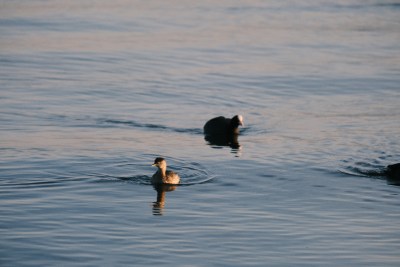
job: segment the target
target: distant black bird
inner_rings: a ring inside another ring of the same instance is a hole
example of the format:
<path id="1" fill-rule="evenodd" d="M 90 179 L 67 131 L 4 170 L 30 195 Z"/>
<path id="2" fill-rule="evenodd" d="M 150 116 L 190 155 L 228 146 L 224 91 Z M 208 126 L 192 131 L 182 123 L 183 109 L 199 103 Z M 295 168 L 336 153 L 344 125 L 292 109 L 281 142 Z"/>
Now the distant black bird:
<path id="1" fill-rule="evenodd" d="M 208 121 L 204 126 L 204 131 L 205 139 L 212 144 L 219 145 L 228 145 L 236 148 L 240 146 L 237 139 L 239 132 L 239 126 L 244 126 L 243 119 L 243 115 L 236 115 L 230 119 L 222 116 L 214 118 Z"/>
<path id="2" fill-rule="evenodd" d="M 395 163 L 397 164 L 388 165 L 387 170 L 387 174 L 390 178 L 395 179 L 400 181 L 400 163 Z"/>

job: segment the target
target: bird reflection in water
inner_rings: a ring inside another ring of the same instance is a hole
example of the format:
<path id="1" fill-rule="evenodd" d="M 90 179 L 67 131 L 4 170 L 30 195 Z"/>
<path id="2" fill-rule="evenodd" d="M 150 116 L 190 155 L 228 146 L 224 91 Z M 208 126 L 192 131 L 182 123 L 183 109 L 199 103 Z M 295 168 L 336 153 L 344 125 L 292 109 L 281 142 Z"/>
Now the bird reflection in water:
<path id="1" fill-rule="evenodd" d="M 233 151 L 237 151 L 239 150 L 241 146 L 238 140 L 238 134 L 234 134 L 230 136 L 217 136 L 205 135 L 205 139 L 208 143 L 209 145 L 216 146 L 227 146 L 231 147 Z"/>
<path id="2" fill-rule="evenodd" d="M 177 187 L 177 185 L 165 184 L 153 184 L 153 186 L 157 193 L 157 198 L 156 202 L 153 202 L 153 215 L 163 215 L 163 210 L 165 205 L 166 193 L 167 192 L 174 191 Z"/>

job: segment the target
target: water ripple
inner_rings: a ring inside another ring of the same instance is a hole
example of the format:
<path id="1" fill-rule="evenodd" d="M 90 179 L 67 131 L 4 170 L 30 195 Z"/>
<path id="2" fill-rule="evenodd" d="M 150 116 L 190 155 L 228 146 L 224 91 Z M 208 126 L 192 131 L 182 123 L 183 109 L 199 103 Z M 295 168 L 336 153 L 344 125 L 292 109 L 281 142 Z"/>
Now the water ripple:
<path id="1" fill-rule="evenodd" d="M 172 132 L 182 133 L 197 134 L 201 134 L 203 133 L 202 129 L 198 128 L 183 128 L 173 127 L 157 124 L 146 123 L 142 123 L 131 120 L 124 120 L 104 119 L 100 119 L 98 120 L 99 124 L 114 126 L 118 125 L 139 128 L 145 128 L 149 130 L 164 130 Z"/>
<path id="2" fill-rule="evenodd" d="M 140 160 L 133 163 L 114 164 L 114 166 L 110 166 L 106 168 L 118 172 L 122 171 L 126 173 L 127 169 L 133 170 L 134 175 L 119 175 L 103 173 L 95 173 L 90 175 L 91 177 L 99 179 L 95 182 L 113 182 L 120 181 L 142 185 L 150 185 L 151 175 L 157 170 L 154 168 Z M 189 162 L 175 158 L 167 157 L 168 164 L 168 168 L 178 173 L 181 178 L 180 185 L 185 186 L 206 183 L 212 181 L 215 177 L 215 175 L 201 164 L 196 162 Z M 146 162 L 150 162 L 157 155 L 153 155 L 147 158 Z M 151 173 L 147 175 L 143 173 Z"/>
<path id="3" fill-rule="evenodd" d="M 339 172 L 343 173 L 343 174 L 361 177 L 371 178 L 383 180 L 387 180 L 388 184 L 395 185 L 400 185 L 400 181 L 393 177 L 390 177 L 387 166 L 382 163 L 380 159 L 369 160 L 365 159 L 361 160 L 356 160 L 351 158 L 343 161 L 344 164 L 345 165 L 339 168 Z"/>

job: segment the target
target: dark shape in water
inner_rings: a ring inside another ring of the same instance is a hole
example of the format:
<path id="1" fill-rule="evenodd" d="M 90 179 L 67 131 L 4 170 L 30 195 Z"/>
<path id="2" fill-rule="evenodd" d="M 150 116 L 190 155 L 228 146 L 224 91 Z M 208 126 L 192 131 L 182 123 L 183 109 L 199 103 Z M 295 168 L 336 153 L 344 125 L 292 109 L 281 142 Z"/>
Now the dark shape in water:
<path id="1" fill-rule="evenodd" d="M 388 165 L 387 168 L 386 172 L 388 181 L 391 184 L 396 185 L 400 185 L 400 163 L 395 163 L 397 164 Z"/>
<path id="2" fill-rule="evenodd" d="M 222 116 L 214 118 L 208 121 L 203 127 L 205 138 L 210 144 L 221 146 L 230 146 L 233 148 L 239 148 L 238 136 L 239 134 L 239 127 L 244 125 L 243 121 L 243 117 L 240 115 L 236 115 L 230 119 Z"/>

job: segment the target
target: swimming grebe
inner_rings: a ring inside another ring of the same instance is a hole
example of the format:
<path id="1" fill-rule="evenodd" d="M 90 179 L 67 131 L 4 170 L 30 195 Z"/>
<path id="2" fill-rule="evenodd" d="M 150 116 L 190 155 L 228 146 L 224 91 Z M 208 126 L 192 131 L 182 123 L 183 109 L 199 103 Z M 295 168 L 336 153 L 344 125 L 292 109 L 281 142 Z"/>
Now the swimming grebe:
<path id="1" fill-rule="evenodd" d="M 172 171 L 167 170 L 167 164 L 165 159 L 161 157 L 157 157 L 152 165 L 153 166 L 157 167 L 158 169 L 151 179 L 151 183 L 156 184 L 177 184 L 180 182 L 180 178 L 178 174 Z"/>

